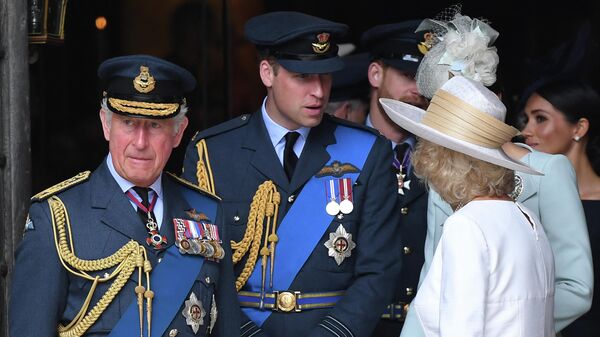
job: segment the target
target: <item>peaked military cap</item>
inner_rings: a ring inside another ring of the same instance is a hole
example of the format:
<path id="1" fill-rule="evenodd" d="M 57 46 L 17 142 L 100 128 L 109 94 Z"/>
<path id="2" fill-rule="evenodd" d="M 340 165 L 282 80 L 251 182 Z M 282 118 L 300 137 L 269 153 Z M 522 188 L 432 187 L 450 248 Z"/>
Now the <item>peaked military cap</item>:
<path id="1" fill-rule="evenodd" d="M 367 73 L 369 64 L 369 54 L 365 52 L 361 53 L 353 54 L 341 57 L 345 64 L 345 68 L 332 73 L 332 85 L 330 97 L 329 101 L 334 102 L 355 99 L 365 99 L 368 97 L 369 85 Z"/>
<path id="2" fill-rule="evenodd" d="M 181 105 L 185 103 L 184 94 L 193 90 L 196 84 L 196 80 L 191 73 L 177 65 L 159 58 L 147 55 L 130 55 L 108 59 L 101 64 L 98 70 L 98 76 L 104 83 L 104 96 L 107 100 L 108 107 L 115 113 L 128 116 L 161 119 L 175 117 L 180 111 Z"/>
<path id="3" fill-rule="evenodd" d="M 344 35 L 349 28 L 345 25 L 298 12 L 281 11 L 268 13 L 251 18 L 245 25 L 245 34 L 247 39 L 254 44 L 261 53 L 276 58 L 279 64 L 289 71 L 310 74 L 329 73 L 343 68 L 343 63 L 337 55 L 338 49 L 335 38 Z"/>
<path id="4" fill-rule="evenodd" d="M 404 71 L 415 74 L 424 54 L 430 49 L 431 45 L 429 40 L 432 35 L 426 31 L 416 33 L 415 31 L 423 20 L 411 20 L 399 23 L 379 25 L 372 28 L 363 33 L 361 38 L 361 42 L 366 49 L 370 51 L 371 60 L 382 60 L 385 64 Z"/>

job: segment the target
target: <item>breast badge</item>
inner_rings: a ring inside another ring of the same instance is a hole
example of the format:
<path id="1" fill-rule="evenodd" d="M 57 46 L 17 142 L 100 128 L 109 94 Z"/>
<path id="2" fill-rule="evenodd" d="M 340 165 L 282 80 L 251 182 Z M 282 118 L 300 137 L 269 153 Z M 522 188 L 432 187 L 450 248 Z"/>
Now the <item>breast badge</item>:
<path id="1" fill-rule="evenodd" d="M 329 240 L 324 244 L 328 249 L 328 255 L 334 258 L 337 264 L 340 266 L 344 259 L 351 256 L 351 251 L 357 246 L 352 240 L 352 234 L 347 233 L 343 225 L 339 225 L 339 226 L 335 232 L 329 234 Z"/>
<path id="2" fill-rule="evenodd" d="M 217 318 L 218 315 L 216 302 L 214 294 L 213 293 L 212 300 L 212 304 L 210 312 L 210 323 L 208 331 L 209 335 L 212 331 L 216 322 Z"/>
<path id="3" fill-rule="evenodd" d="M 206 313 L 201 302 L 197 298 L 193 291 L 190 295 L 189 299 L 185 301 L 185 307 L 182 312 L 182 314 L 186 319 L 186 324 L 190 326 L 195 334 L 198 332 L 200 326 L 204 324 L 204 318 Z"/>
<path id="4" fill-rule="evenodd" d="M 324 166 L 316 175 L 317 178 L 328 176 L 332 176 L 338 178 L 342 177 L 345 173 L 357 173 L 361 171 L 355 166 L 349 163 L 342 163 L 336 160 L 332 162 L 332 164 L 328 166 Z"/>

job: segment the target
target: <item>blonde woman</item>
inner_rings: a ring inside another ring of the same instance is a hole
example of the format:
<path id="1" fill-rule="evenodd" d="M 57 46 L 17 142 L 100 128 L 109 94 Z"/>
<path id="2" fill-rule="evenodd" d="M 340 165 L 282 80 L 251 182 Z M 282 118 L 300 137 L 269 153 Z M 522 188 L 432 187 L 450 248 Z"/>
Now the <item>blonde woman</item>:
<path id="1" fill-rule="evenodd" d="M 546 337 L 553 336 L 554 261 L 548 240 L 536 217 L 527 209 L 509 197 L 514 187 L 514 170 L 536 174 L 535 170 L 508 157 L 500 148 L 519 131 L 502 122 L 507 111 L 496 95 L 479 83 L 457 75 L 444 84 L 435 94 L 427 112 L 397 101 L 381 99 L 381 103 L 392 120 L 420 138 L 413 160 L 415 170 L 456 211 L 445 221 L 443 234 L 435 252 L 430 269 L 422 284 L 412 305 L 426 336 L 479 336 L 513 336 Z"/>

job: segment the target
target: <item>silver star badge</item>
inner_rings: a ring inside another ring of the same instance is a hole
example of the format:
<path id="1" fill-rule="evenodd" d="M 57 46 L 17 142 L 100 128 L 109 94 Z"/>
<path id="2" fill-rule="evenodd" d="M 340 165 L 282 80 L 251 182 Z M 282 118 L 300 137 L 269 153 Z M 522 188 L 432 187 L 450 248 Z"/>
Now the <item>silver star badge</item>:
<path id="1" fill-rule="evenodd" d="M 340 224 L 335 232 L 329 234 L 329 240 L 323 244 L 328 248 L 328 255 L 334 258 L 337 264 L 339 265 L 343 262 L 345 258 L 351 256 L 351 250 L 355 248 L 356 244 L 352 240 L 352 234 L 346 232 L 345 228 Z"/>
<path id="2" fill-rule="evenodd" d="M 213 329 L 217 319 L 217 315 L 218 315 L 216 302 L 214 294 L 213 293 L 212 300 L 212 304 L 210 313 L 210 317 L 209 334 L 211 333 Z"/>
<path id="3" fill-rule="evenodd" d="M 186 319 L 186 325 L 190 325 L 195 335 L 198 331 L 200 326 L 204 324 L 203 320 L 206 314 L 201 302 L 197 298 L 193 291 L 190 295 L 189 300 L 185 300 L 185 307 L 182 312 L 182 314 Z"/>
<path id="4" fill-rule="evenodd" d="M 404 195 L 404 189 L 409 190 L 410 190 L 410 180 L 404 181 L 406 174 L 398 173 L 396 175 L 398 182 L 398 193 L 402 195 Z"/>

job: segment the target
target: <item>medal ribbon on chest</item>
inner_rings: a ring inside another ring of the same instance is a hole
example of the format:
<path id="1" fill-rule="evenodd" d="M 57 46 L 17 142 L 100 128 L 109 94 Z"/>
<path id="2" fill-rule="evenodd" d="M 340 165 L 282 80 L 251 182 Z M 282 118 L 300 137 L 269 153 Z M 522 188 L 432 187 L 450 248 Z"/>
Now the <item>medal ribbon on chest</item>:
<path id="1" fill-rule="evenodd" d="M 180 253 L 187 254 L 201 255 L 210 260 L 217 262 L 223 258 L 225 254 L 221 244 L 222 242 L 219 235 L 218 227 L 211 223 L 209 219 L 197 221 L 175 218 L 173 220 L 175 236 L 175 244 L 179 249 Z"/>

